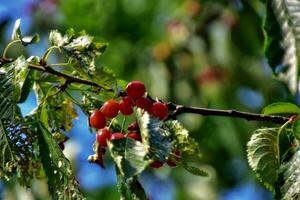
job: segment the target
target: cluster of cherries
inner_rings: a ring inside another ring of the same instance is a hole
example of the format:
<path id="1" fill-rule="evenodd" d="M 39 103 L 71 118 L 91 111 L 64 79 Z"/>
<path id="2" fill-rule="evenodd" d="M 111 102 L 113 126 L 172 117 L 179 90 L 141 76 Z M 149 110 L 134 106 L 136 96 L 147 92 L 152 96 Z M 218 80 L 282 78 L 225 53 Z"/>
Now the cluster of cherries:
<path id="1" fill-rule="evenodd" d="M 161 102 L 157 101 L 155 102 L 145 96 L 145 86 L 142 82 L 138 81 L 132 81 L 127 84 L 126 89 L 126 95 L 119 102 L 115 99 L 111 99 L 105 102 L 101 108 L 94 110 L 89 119 L 91 126 L 97 129 L 99 129 L 96 136 L 96 140 L 102 148 L 107 148 L 107 140 L 115 140 L 125 138 L 125 137 L 134 139 L 134 140 L 142 142 L 138 125 L 136 122 L 134 122 L 128 126 L 128 133 L 123 133 L 119 132 L 111 133 L 106 126 L 107 122 L 107 119 L 112 119 L 116 117 L 119 113 L 119 112 L 126 116 L 133 114 L 133 110 L 134 106 L 138 107 L 146 111 L 153 116 L 161 120 L 167 119 L 168 113 L 168 109 L 167 105 Z M 157 168 L 161 167 L 164 163 L 161 161 L 155 161 L 150 164 L 150 167 Z M 170 166 L 176 166 L 176 164 L 169 158 L 166 163 Z M 176 159 L 180 157 L 180 152 L 175 151 L 171 153 L 175 156 Z"/>

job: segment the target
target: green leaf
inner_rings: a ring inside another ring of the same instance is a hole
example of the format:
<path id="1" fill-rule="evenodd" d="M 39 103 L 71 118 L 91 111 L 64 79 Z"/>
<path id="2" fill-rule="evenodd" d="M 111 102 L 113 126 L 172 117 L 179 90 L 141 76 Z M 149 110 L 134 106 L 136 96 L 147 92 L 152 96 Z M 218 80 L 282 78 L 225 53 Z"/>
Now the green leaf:
<path id="1" fill-rule="evenodd" d="M 21 93 L 20 98 L 18 102 L 19 103 L 23 103 L 27 98 L 32 89 L 37 75 L 37 71 L 32 69 L 28 69 L 28 73 L 24 75 L 26 76 L 26 77 L 24 81 L 23 85 L 21 89 Z M 39 58 L 35 56 L 31 56 L 26 60 L 28 64 L 30 63 L 35 64 L 39 64 Z"/>
<path id="2" fill-rule="evenodd" d="M 22 38 L 20 27 L 21 21 L 21 19 L 17 19 L 15 22 L 12 34 L 11 40 L 21 40 Z"/>
<path id="3" fill-rule="evenodd" d="M 175 164 L 178 164 L 192 174 L 198 176 L 208 176 L 208 173 L 205 171 L 197 167 L 188 165 L 187 163 L 183 162 L 179 162 Z M 173 160 L 176 162 L 176 159 Z"/>
<path id="4" fill-rule="evenodd" d="M 28 64 L 23 56 L 18 57 L 14 62 L 8 63 L 2 66 L 1 65 L 0 82 L 0 118 L 6 118 L 12 120 L 10 121 L 14 121 L 15 115 L 17 107 L 17 103 L 21 98 L 23 86 L 28 74 L 29 69 L 27 68 Z"/>
<path id="5" fill-rule="evenodd" d="M 147 150 L 141 142 L 133 140 L 134 139 L 128 138 L 122 138 L 124 139 L 113 140 L 109 142 L 109 147 L 111 156 L 115 162 L 120 172 L 126 179 L 140 174 L 148 165 L 149 163 L 146 158 L 147 152 Z"/>
<path id="6" fill-rule="evenodd" d="M 283 173 L 284 184 L 280 187 L 281 193 L 281 199 L 286 200 L 295 200 L 300 199 L 300 153 L 298 149 L 293 156 L 290 161 L 282 165 Z"/>
<path id="7" fill-rule="evenodd" d="M 171 133 L 162 128 L 162 123 L 159 119 L 152 117 L 146 112 L 143 110 L 138 108 L 135 112 L 137 120 L 140 130 L 143 143 L 143 145 L 147 148 L 145 149 L 149 149 L 149 153 L 148 154 L 151 159 L 155 160 L 166 161 L 166 159 L 169 155 L 172 149 L 172 142 L 170 134 Z"/>
<path id="8" fill-rule="evenodd" d="M 36 92 L 39 103 L 39 109 L 41 120 L 44 125 L 48 130 L 55 131 L 63 130 L 64 131 L 68 131 L 72 128 L 73 124 L 73 120 L 78 116 L 76 110 L 72 101 L 60 91 L 58 87 L 54 87 L 49 83 L 44 82 L 36 84 Z"/>
<path id="9" fill-rule="evenodd" d="M 9 121 L 4 119 L 0 119 L 0 147 L 1 151 L 0 162 L 0 177 L 8 179 L 16 173 L 19 184 L 29 187 L 31 186 L 31 182 L 33 178 L 40 178 L 41 164 L 38 154 L 35 147 L 36 137 L 35 133 L 30 129 L 32 122 L 23 122 L 13 123 Z"/>
<path id="10" fill-rule="evenodd" d="M 40 38 L 38 34 L 36 34 L 32 36 L 26 36 L 22 38 L 22 43 L 24 46 L 28 46 L 27 45 L 39 42 Z"/>
<path id="11" fill-rule="evenodd" d="M 284 54 L 284 50 L 280 43 L 283 39 L 282 34 L 282 32 L 275 15 L 271 4 L 271 0 L 267 0 L 266 3 L 266 9 L 267 11 L 266 16 L 263 27 L 265 40 L 264 43 L 264 50 L 269 64 L 273 71 L 274 72 L 276 72 L 276 67 L 280 66 L 282 63 L 283 58 Z"/>
<path id="12" fill-rule="evenodd" d="M 88 35 L 84 32 L 82 32 L 75 34 L 74 30 L 69 30 L 64 36 L 56 30 L 50 33 L 49 38 L 51 44 L 60 48 L 67 56 L 69 60 L 70 65 L 74 70 L 74 75 L 84 79 L 91 80 L 99 85 L 106 90 L 113 90 L 116 94 L 117 88 L 117 80 L 113 72 L 107 68 L 102 66 L 95 66 L 95 61 L 96 57 L 102 54 L 105 50 L 108 44 L 107 43 L 95 42 L 93 37 Z"/>
<path id="13" fill-rule="evenodd" d="M 189 155 L 195 155 L 199 157 L 201 157 L 201 154 L 198 142 L 196 142 L 193 138 L 189 137 L 188 131 L 176 120 L 171 120 L 173 121 L 168 121 L 163 124 L 162 128 L 169 132 L 171 136 L 173 145 L 174 148 L 186 153 Z"/>
<path id="14" fill-rule="evenodd" d="M 146 200 L 148 199 L 143 187 L 142 186 L 138 180 L 136 176 L 134 177 L 129 179 L 128 182 L 128 186 L 131 193 L 131 199 L 138 200 Z"/>
<path id="15" fill-rule="evenodd" d="M 26 46 L 30 44 L 35 43 L 39 41 L 39 36 L 40 35 L 36 34 L 33 36 L 27 36 L 23 37 L 21 31 L 20 27 L 21 23 L 21 19 L 17 19 L 19 20 L 16 20 L 13 30 L 11 39 L 14 40 L 20 40 L 22 44 L 22 45 Z"/>
<path id="16" fill-rule="evenodd" d="M 278 172 L 280 164 L 279 152 L 278 141 L 278 134 L 279 128 L 262 128 L 264 129 L 259 129 L 255 131 L 247 145 L 247 155 L 249 164 L 256 173 L 258 179 L 270 190 L 274 190 L 274 184 L 278 177 Z"/>
<path id="17" fill-rule="evenodd" d="M 126 179 L 124 176 L 122 176 L 118 168 L 119 167 L 116 167 L 117 181 L 117 186 L 122 200 L 147 200 L 147 197 L 143 187 L 142 186 L 138 180 L 138 177 L 136 176 Z"/>
<path id="18" fill-rule="evenodd" d="M 265 47 L 267 56 L 272 67 L 278 75 L 279 78 L 287 83 L 290 90 L 295 94 L 298 90 L 298 82 L 300 50 L 300 36 L 299 19 L 300 9 L 294 9 L 300 6 L 300 1 L 288 0 L 267 0 L 267 16 L 265 24 L 265 31 L 267 39 L 267 43 Z M 277 65 L 280 64 L 282 69 L 278 68 L 277 70 L 275 65 Z M 282 32 L 282 37 L 278 36 Z M 271 59 L 275 59 L 272 62 Z"/>
<path id="19" fill-rule="evenodd" d="M 262 114 L 268 115 L 281 114 L 298 114 L 300 113 L 300 109 L 297 105 L 287 102 L 277 102 L 272 104 L 271 104 L 263 108 L 265 109 L 262 110 Z"/>
<path id="20" fill-rule="evenodd" d="M 35 70 L 30 69 L 29 72 L 28 72 L 22 87 L 21 92 L 21 93 L 18 103 L 23 103 L 27 98 L 29 94 L 32 90 L 37 73 L 37 71 Z"/>
<path id="21" fill-rule="evenodd" d="M 51 45 L 55 46 L 60 47 L 68 43 L 69 43 L 70 40 L 73 35 L 67 35 L 67 34 L 63 36 L 60 32 L 57 31 L 59 30 L 52 30 L 49 35 L 49 41 Z"/>
<path id="22" fill-rule="evenodd" d="M 56 141 L 51 135 L 51 133 L 39 122 L 37 126 L 38 131 L 37 133 L 38 137 L 38 141 L 40 149 L 40 154 L 44 169 L 48 179 L 48 183 L 49 191 L 53 199 L 85 199 L 83 195 L 80 190 L 79 185 L 73 173 L 71 165 L 68 159 L 64 155 L 61 150 Z"/>
<path id="23" fill-rule="evenodd" d="M 63 48 L 67 50 L 68 51 L 72 52 L 73 51 L 83 51 L 87 49 L 92 44 L 93 38 L 93 37 L 86 35 L 82 36 L 80 36 L 76 38 L 73 39 L 72 42 L 68 43 L 68 44 L 63 46 Z"/>
<path id="24" fill-rule="evenodd" d="M 292 129 L 294 131 L 292 131 L 295 137 L 299 140 L 300 140 L 300 118 L 299 117 L 293 122 Z"/>
<path id="25" fill-rule="evenodd" d="M 120 172 L 117 166 L 114 167 L 116 167 L 117 183 L 118 190 L 120 194 L 120 199 L 125 200 L 131 200 L 132 198 L 131 192 L 129 188 L 125 178 L 124 177 Z"/>

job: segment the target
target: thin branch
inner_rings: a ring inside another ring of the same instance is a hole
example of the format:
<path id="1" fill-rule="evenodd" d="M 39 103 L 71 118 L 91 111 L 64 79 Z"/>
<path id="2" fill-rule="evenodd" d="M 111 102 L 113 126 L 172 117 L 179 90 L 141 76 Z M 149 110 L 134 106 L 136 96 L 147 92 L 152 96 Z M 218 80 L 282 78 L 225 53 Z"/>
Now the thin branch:
<path id="1" fill-rule="evenodd" d="M 280 116 L 265 115 L 246 112 L 239 111 L 235 110 L 210 109 L 208 108 L 194 107 L 179 105 L 171 103 L 168 103 L 168 109 L 174 111 L 170 117 L 175 119 L 179 115 L 185 113 L 191 113 L 206 116 L 220 116 L 238 118 L 245 119 L 249 121 L 261 121 L 272 122 L 278 124 L 283 124 L 289 120 L 289 118 Z M 42 66 L 44 65 L 38 65 L 29 63 L 29 68 L 40 71 L 55 75 L 63 78 L 67 81 L 66 85 L 73 82 L 75 83 L 79 83 L 96 87 L 103 89 L 103 87 L 96 83 L 92 81 L 78 78 L 55 70 L 48 65 Z M 8 63 L 13 61 L 12 59 L 0 58 L 0 64 Z M 118 96 L 124 96 L 127 94 L 124 92 L 120 92 Z M 152 102 L 156 101 L 148 95 L 147 96 Z"/>
<path id="2" fill-rule="evenodd" d="M 103 87 L 96 83 L 92 81 L 79 78 L 63 73 L 54 69 L 47 65 L 41 65 L 29 63 L 29 68 L 32 69 L 44 72 L 61 77 L 67 80 L 69 84 L 70 83 L 78 83 L 82 84 L 96 87 L 101 89 L 105 89 Z M 2 64 L 9 63 L 15 61 L 12 59 L 0 58 L 0 64 Z"/>
<path id="3" fill-rule="evenodd" d="M 205 116 L 220 116 L 238 118 L 245 119 L 249 121 L 261 121 L 272 122 L 278 124 L 283 124 L 289 120 L 289 118 L 280 116 L 267 115 L 245 112 L 234 110 L 211 109 L 207 108 L 193 107 L 180 105 L 169 103 L 168 106 L 170 110 L 174 110 L 172 117 L 175 118 L 179 115 L 185 113 L 190 113 L 197 114 Z"/>
<path id="4" fill-rule="evenodd" d="M 103 89 L 103 87 L 96 83 L 89 80 L 82 79 L 66 74 L 59 71 L 55 70 L 52 68 L 48 66 L 43 66 L 29 63 L 29 68 L 44 72 L 54 75 L 64 78 L 70 82 L 68 83 L 79 83 L 96 87 Z"/>

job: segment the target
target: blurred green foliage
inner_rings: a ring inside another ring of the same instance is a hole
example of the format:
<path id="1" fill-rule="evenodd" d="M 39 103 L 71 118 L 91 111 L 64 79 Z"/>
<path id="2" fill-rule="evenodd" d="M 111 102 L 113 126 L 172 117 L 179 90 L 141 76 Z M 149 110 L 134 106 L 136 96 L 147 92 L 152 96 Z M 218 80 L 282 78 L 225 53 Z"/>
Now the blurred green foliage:
<path id="1" fill-rule="evenodd" d="M 145 82 L 151 96 L 179 104 L 226 109 L 234 109 L 259 113 L 263 106 L 276 101 L 289 101 L 293 100 L 286 88 L 273 78 L 263 53 L 263 41 L 262 22 L 266 12 L 264 3 L 258 0 L 247 1 L 203 0 L 155 0 L 151 1 L 131 0 L 116 0 L 112 1 L 100 0 L 73 0 L 53 1 L 47 0 L 55 9 L 47 13 L 47 5 L 41 1 L 31 10 L 33 25 L 32 30 L 45 33 L 54 28 L 64 31 L 71 27 L 77 31 L 84 30 L 98 40 L 110 43 L 107 50 L 97 61 L 96 66 L 106 66 L 113 70 L 117 77 L 128 81 L 136 79 Z M 203 156 L 201 160 L 190 158 L 196 165 L 204 167 L 212 175 L 208 178 L 191 177 L 184 170 L 177 168 L 160 172 L 171 174 L 177 187 L 175 196 L 179 199 L 216 199 L 220 191 L 254 179 L 254 175 L 248 166 L 246 158 L 246 143 L 253 131 L 264 124 L 256 122 L 249 122 L 238 119 L 215 117 L 204 117 L 193 115 L 183 115 L 179 119 L 199 143 Z M 116 199 L 116 187 L 111 188 L 103 188 L 87 194 L 90 199 Z M 6 27 L 4 23 L 0 30 Z"/>

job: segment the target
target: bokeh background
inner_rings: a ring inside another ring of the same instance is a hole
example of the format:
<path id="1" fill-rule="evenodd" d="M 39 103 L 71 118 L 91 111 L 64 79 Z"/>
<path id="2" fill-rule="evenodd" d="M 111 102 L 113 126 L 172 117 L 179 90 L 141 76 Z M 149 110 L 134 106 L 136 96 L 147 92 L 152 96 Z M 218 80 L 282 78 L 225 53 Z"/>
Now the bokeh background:
<path id="1" fill-rule="evenodd" d="M 259 0 L 126 0 L 0 0 L 0 49 L 2 50 L 9 41 L 14 21 L 19 18 L 23 19 L 21 27 L 24 34 L 40 33 L 41 42 L 25 49 L 17 48 L 10 54 L 24 53 L 28 55 L 42 56 L 49 45 L 47 39 L 50 30 L 57 29 L 63 32 L 72 26 L 76 31 L 85 30 L 97 40 L 110 43 L 107 51 L 98 59 L 96 64 L 109 67 L 121 79 L 128 81 L 137 79 L 144 82 L 151 96 L 179 104 L 224 109 L 235 109 L 252 112 L 260 112 L 263 106 L 276 101 L 285 101 L 293 99 L 284 85 L 274 79 L 263 53 L 263 34 L 262 27 L 265 10 L 264 4 Z M 255 179 L 254 174 L 249 168 L 246 157 L 246 144 L 255 129 L 268 124 L 218 117 L 206 117 L 187 114 L 181 115 L 179 119 L 199 143 L 203 154 L 203 159 L 187 158 L 195 165 L 203 168 L 209 172 L 209 177 L 196 177 L 180 168 L 170 168 L 166 166 L 157 170 L 148 170 L 142 175 L 141 180 L 151 200 L 217 200 L 265 200 L 272 199 L 272 194 L 264 189 Z M 65 134 L 71 138 L 66 143 L 64 153 L 72 162 L 82 189 L 89 199 L 118 199 L 116 180 L 112 163 L 107 159 L 105 170 L 96 165 L 88 163 L 87 158 L 92 153 L 92 146 L 96 134 L 88 129 L 87 117 L 78 109 L 79 118 L 75 120 L 73 129 Z M 50 199 L 45 182 L 34 181 L 32 191 L 19 187 L 14 180 L 8 182 L 1 180 L 0 185 L 0 199 L 11 200 Z M 20 105 L 25 116 L 36 106 L 36 96 L 32 92 L 27 101 Z M 53 55 L 50 60 L 54 62 L 58 59 Z"/>

